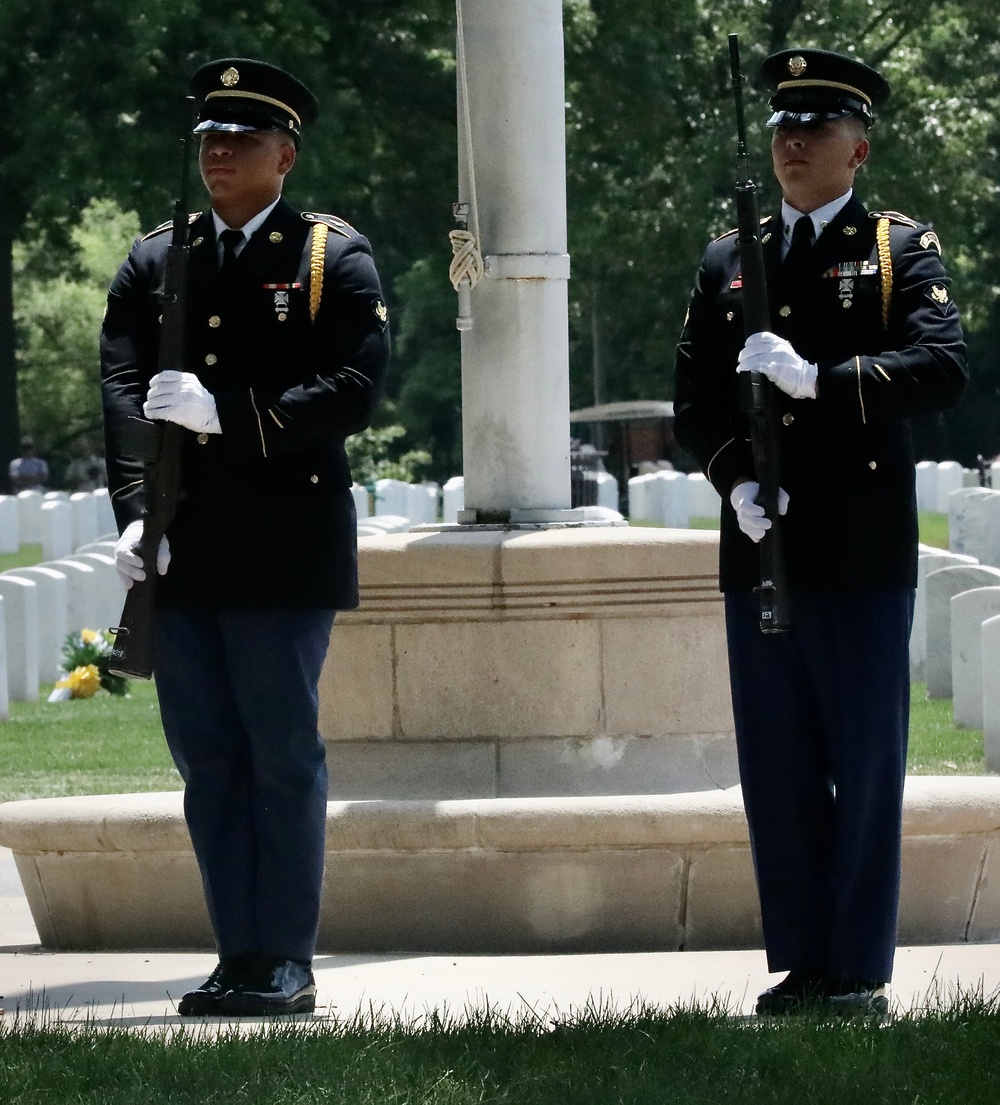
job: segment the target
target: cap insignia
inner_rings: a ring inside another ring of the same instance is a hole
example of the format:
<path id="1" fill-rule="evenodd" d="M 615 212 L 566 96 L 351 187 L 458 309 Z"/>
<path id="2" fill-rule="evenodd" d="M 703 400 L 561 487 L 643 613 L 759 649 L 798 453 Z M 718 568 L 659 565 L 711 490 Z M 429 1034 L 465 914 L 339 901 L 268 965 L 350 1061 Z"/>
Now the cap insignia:
<path id="1" fill-rule="evenodd" d="M 283 241 L 283 233 L 276 231 L 274 231 L 269 234 L 269 241 L 274 244 L 277 244 Z"/>
<path id="2" fill-rule="evenodd" d="M 228 67 L 221 75 L 221 83 L 227 88 L 232 88 L 238 84 L 240 77 L 238 70 L 234 67 Z"/>
<path id="3" fill-rule="evenodd" d="M 788 60 L 788 71 L 794 77 L 800 77 L 805 71 L 807 67 L 807 61 L 802 55 L 795 55 Z"/>
<path id="4" fill-rule="evenodd" d="M 946 288 L 940 285 L 932 286 L 930 294 L 932 299 L 937 303 L 942 305 L 947 303 L 949 299 L 948 292 Z"/>
<path id="5" fill-rule="evenodd" d="M 387 319 L 388 315 L 386 305 L 380 300 L 376 302 L 374 309 L 376 315 L 380 322 L 384 323 Z"/>
<path id="6" fill-rule="evenodd" d="M 843 233 L 847 236 L 853 236 L 857 234 L 857 227 L 852 225 L 848 225 L 843 228 Z"/>

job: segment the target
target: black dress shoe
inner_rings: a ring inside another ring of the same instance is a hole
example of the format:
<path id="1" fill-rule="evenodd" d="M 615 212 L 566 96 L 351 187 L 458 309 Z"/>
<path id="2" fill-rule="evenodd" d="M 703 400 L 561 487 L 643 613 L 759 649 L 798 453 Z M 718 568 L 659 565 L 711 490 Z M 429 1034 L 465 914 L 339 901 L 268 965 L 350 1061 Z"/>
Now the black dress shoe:
<path id="1" fill-rule="evenodd" d="M 885 982 L 878 980 L 864 979 L 848 977 L 828 982 L 824 1006 L 836 1015 L 858 1017 L 870 1016 L 883 1017 L 888 1014 L 888 1000 Z"/>
<path id="2" fill-rule="evenodd" d="M 223 1015 L 238 1016 L 260 1016 L 310 1013 L 314 1011 L 316 989 L 312 969 L 292 960 L 260 955 L 255 960 L 247 974 L 222 998 L 221 1011 Z"/>
<path id="3" fill-rule="evenodd" d="M 222 1000 L 227 993 L 243 979 L 248 965 L 252 957 L 245 955 L 236 955 L 222 958 L 208 979 L 199 987 L 184 994 L 178 1005 L 178 1013 L 182 1016 L 202 1016 L 220 1013 Z"/>
<path id="4" fill-rule="evenodd" d="M 792 970 L 783 980 L 759 995 L 755 1009 L 756 1015 L 767 1016 L 786 1016 L 821 1007 L 825 997 L 825 980 L 819 975 Z"/>

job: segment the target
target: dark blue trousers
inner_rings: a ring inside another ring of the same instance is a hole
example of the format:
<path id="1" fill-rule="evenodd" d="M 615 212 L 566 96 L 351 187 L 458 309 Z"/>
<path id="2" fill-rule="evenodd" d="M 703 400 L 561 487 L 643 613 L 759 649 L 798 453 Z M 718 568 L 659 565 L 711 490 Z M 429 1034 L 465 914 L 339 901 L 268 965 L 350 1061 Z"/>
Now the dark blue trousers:
<path id="1" fill-rule="evenodd" d="M 162 720 L 170 751 L 185 784 L 184 808 L 220 956 L 253 951 L 309 963 L 315 950 L 324 859 L 327 789 L 324 747 L 318 733 L 318 683 L 335 614 L 328 610 L 234 608 L 204 611 L 168 610 L 158 612 L 154 672 Z"/>
<path id="2" fill-rule="evenodd" d="M 730 672 L 742 788 L 750 832 L 769 968 L 889 981 L 892 972 L 899 895 L 902 802 L 909 716 L 909 639 L 914 593 L 908 589 L 847 592 L 794 592 L 791 600 L 792 632 L 765 636 L 759 630 L 758 597 L 748 592 L 726 593 L 725 603 Z"/>

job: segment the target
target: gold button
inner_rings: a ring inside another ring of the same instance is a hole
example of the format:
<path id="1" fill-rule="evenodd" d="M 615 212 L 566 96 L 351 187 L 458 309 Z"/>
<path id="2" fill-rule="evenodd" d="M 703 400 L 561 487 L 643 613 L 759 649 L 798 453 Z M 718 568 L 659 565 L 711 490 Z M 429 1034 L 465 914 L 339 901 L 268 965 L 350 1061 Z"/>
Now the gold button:
<path id="1" fill-rule="evenodd" d="M 853 300 L 849 299 L 843 299 L 842 302 L 842 306 L 846 309 L 852 307 Z"/>
<path id="2" fill-rule="evenodd" d="M 782 417 L 782 421 L 785 426 L 791 426 L 794 422 L 794 415 L 790 412 L 786 412 Z"/>
<path id="3" fill-rule="evenodd" d="M 196 237 L 191 243 L 192 247 L 196 247 L 204 243 L 205 240 L 203 236 Z"/>
<path id="4" fill-rule="evenodd" d="M 287 318 L 287 314 L 284 312 L 278 312 L 277 318 L 279 322 L 284 322 Z"/>
<path id="5" fill-rule="evenodd" d="M 214 315 L 209 318 L 208 323 L 211 328 L 218 328 L 221 324 L 221 319 L 219 315 Z"/>
<path id="6" fill-rule="evenodd" d="M 874 471 L 877 467 L 877 462 L 873 460 L 869 462 L 869 468 Z"/>
<path id="7" fill-rule="evenodd" d="M 726 315 L 726 321 L 730 322 L 734 320 L 735 314 L 733 311 L 728 311 Z"/>
<path id="8" fill-rule="evenodd" d="M 204 360 L 206 365 L 211 366 L 216 365 L 218 357 L 214 354 L 210 353 L 205 356 Z"/>
<path id="9" fill-rule="evenodd" d="M 203 445 L 207 443 L 209 439 L 209 435 L 204 432 L 197 434 L 196 440 L 198 444 Z"/>
<path id="10" fill-rule="evenodd" d="M 779 315 L 784 318 L 789 316 L 791 313 L 791 308 L 787 305 L 783 305 L 779 311 Z"/>
<path id="11" fill-rule="evenodd" d="M 310 477 L 310 482 L 316 485 L 319 481 L 319 477 L 315 474 Z"/>

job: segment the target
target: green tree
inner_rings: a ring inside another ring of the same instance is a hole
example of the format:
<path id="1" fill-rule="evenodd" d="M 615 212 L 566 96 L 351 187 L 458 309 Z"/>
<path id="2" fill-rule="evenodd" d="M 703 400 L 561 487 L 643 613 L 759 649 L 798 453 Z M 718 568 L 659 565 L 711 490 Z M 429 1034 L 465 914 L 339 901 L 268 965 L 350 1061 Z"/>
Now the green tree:
<path id="1" fill-rule="evenodd" d="M 95 201 L 85 208 L 78 223 L 70 232 L 69 252 L 59 273 L 51 273 L 45 248 L 19 244 L 13 253 L 17 292 L 15 318 L 19 340 L 18 356 L 20 400 L 27 415 L 24 422 L 49 460 L 53 475 L 82 438 L 100 441 L 102 420 L 97 349 L 97 337 L 105 302 L 108 272 L 113 270 L 139 230 L 137 216 L 123 213 L 110 201 Z"/>

